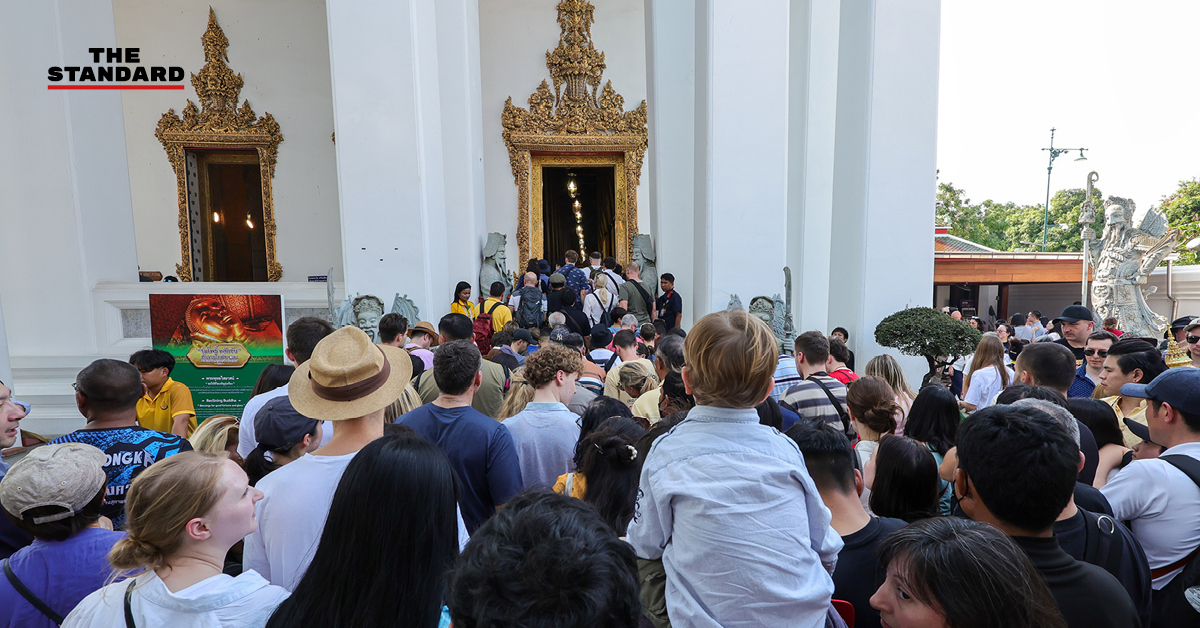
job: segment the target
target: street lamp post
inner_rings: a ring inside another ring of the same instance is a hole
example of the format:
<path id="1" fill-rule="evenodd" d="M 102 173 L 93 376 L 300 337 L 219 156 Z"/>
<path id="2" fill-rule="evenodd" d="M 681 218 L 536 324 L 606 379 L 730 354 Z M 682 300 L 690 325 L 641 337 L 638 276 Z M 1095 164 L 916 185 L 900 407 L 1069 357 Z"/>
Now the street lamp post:
<path id="1" fill-rule="evenodd" d="M 1044 213 L 1042 251 L 1046 251 L 1047 243 L 1048 219 L 1050 195 L 1051 175 L 1054 160 L 1062 154 L 1078 150 L 1081 155 L 1074 161 L 1083 161 L 1087 159 L 1082 152 L 1088 149 L 1082 148 L 1054 148 L 1053 144 L 1054 138 L 1055 128 L 1051 128 L 1051 134 L 1050 147 L 1041 149 L 1049 152 L 1049 161 L 1047 171 L 1047 184 L 1046 201 Z"/>

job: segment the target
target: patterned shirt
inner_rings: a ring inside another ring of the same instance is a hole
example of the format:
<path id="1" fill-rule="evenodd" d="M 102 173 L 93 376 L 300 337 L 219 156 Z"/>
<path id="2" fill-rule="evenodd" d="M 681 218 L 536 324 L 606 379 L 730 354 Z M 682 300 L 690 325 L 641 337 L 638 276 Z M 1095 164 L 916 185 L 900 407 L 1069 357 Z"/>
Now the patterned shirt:
<path id="1" fill-rule="evenodd" d="M 116 530 L 122 530 L 125 522 L 125 496 L 134 478 L 155 462 L 180 452 L 193 450 L 191 445 L 181 437 L 135 426 L 99 429 L 82 429 L 54 439 L 51 444 L 77 442 L 92 445 L 103 451 L 107 459 L 104 468 L 108 482 L 100 513 L 110 518 Z"/>
<path id="2" fill-rule="evenodd" d="M 557 272 L 561 273 L 566 279 L 566 287 L 573 289 L 576 293 L 577 297 L 581 297 L 588 288 L 589 282 L 587 273 L 577 268 L 572 264 L 567 264 L 561 268 Z"/>
<path id="3" fill-rule="evenodd" d="M 1075 374 L 1074 379 L 1068 390 L 1068 398 L 1074 398 L 1079 397 L 1090 398 L 1094 391 L 1096 384 L 1087 376 L 1086 371 L 1087 366 L 1086 363 L 1079 366 Z"/>

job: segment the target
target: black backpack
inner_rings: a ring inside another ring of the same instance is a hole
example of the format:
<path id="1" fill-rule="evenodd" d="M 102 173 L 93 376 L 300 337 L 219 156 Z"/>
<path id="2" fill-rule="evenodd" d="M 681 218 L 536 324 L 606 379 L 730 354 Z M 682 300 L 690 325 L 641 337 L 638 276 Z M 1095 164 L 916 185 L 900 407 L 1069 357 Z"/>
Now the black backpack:
<path id="1" fill-rule="evenodd" d="M 605 309 L 604 304 L 600 303 L 598 295 L 594 292 L 587 295 L 590 297 L 595 298 L 602 311 L 597 324 L 607 327 L 611 327 L 613 323 L 611 316 L 611 311 L 618 301 L 612 293 L 610 292 L 612 307 Z"/>
<path id="2" fill-rule="evenodd" d="M 518 323 L 521 327 L 526 329 L 540 326 L 542 322 L 542 293 L 538 288 L 531 286 L 524 286 L 516 293 L 520 298 L 517 308 L 516 317 Z"/>

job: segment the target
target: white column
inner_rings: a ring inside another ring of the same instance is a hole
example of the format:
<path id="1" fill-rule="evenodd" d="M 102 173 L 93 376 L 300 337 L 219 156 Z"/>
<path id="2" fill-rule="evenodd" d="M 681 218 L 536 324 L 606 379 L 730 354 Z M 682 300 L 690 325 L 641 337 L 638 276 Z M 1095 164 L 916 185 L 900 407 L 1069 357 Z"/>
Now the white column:
<path id="1" fill-rule="evenodd" d="M 696 312 L 725 309 L 731 293 L 737 293 L 745 306 L 753 296 L 783 293 L 783 268 L 787 264 L 788 126 L 789 1 L 765 0 L 750 3 L 733 0 L 704 0 L 696 4 L 695 214 Z"/>
<path id="2" fill-rule="evenodd" d="M 448 310 L 454 283 L 461 279 L 474 281 L 479 264 L 482 186 L 478 65 L 478 20 L 475 2 L 462 0 L 443 6 L 433 0 L 369 1 L 331 0 L 327 2 L 344 260 L 347 293 L 374 293 L 389 304 L 395 292 L 407 293 L 421 309 L 422 319 L 434 321 Z"/>
<path id="3" fill-rule="evenodd" d="M 650 225 L 661 272 L 671 272 L 675 277 L 677 290 L 683 300 L 683 327 L 688 328 L 707 311 L 707 304 L 698 299 L 695 291 L 696 273 L 692 261 L 695 254 L 693 234 L 695 229 L 695 103 L 696 5 L 674 0 L 647 0 L 645 7 L 646 30 L 649 147 L 646 156 L 648 176 Z"/>
<path id="4" fill-rule="evenodd" d="M 4 324 L 2 303 L 0 303 L 0 381 L 11 386 L 13 379 L 6 332 Z"/>
<path id="5" fill-rule="evenodd" d="M 861 364 L 884 350 L 873 342 L 874 327 L 884 317 L 907 306 L 929 306 L 933 276 L 933 243 L 940 0 L 913 0 L 909 2 L 843 2 L 841 8 L 834 198 L 834 215 L 830 278 L 829 325 L 841 325 L 851 330 L 851 344 Z M 926 371 L 923 359 L 913 358 L 905 360 L 910 378 Z"/>
<path id="6" fill-rule="evenodd" d="M 28 59 L 28 63 L 7 63 L 3 75 L 6 87 L 0 95 L 0 133 L 6 149 L 0 160 L 0 230 L 5 234 L 0 249 L 0 282 L 9 350 L 20 377 L 21 360 L 32 357 L 94 355 L 107 349 L 100 341 L 105 318 L 94 311 L 91 291 L 100 281 L 137 281 L 136 251 L 120 91 L 49 91 L 46 73 L 48 67 L 94 65 L 88 47 L 116 47 L 112 5 L 108 0 L 60 0 L 54 3 L 16 3 L 6 7 L 5 19 L 0 20 L 0 55 L 7 59 Z"/>
<path id="7" fill-rule="evenodd" d="M 830 230 L 832 226 L 835 129 L 837 110 L 838 52 L 841 0 L 793 0 L 790 19 L 788 206 L 788 263 L 793 273 L 793 294 L 789 295 L 797 332 L 816 329 L 829 333 L 828 310 L 830 275 Z"/>

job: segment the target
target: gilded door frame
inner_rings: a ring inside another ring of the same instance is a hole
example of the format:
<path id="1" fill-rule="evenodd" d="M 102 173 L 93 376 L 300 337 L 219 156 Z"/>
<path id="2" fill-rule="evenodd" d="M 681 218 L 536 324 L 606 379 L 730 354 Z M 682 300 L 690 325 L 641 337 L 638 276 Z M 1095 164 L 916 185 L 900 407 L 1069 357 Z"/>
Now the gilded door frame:
<path id="1" fill-rule="evenodd" d="M 518 246 L 523 255 L 522 262 L 532 258 L 543 259 L 544 255 L 543 171 L 543 167 L 614 167 L 614 198 L 616 257 L 623 266 L 629 260 L 631 236 L 630 223 L 636 228 L 636 186 L 633 191 L 634 203 L 631 213 L 626 186 L 626 156 L 622 153 L 581 153 L 552 154 L 530 153 L 529 218 L 527 242 L 520 239 L 521 228 L 518 229 Z"/>

